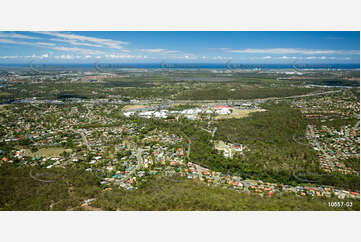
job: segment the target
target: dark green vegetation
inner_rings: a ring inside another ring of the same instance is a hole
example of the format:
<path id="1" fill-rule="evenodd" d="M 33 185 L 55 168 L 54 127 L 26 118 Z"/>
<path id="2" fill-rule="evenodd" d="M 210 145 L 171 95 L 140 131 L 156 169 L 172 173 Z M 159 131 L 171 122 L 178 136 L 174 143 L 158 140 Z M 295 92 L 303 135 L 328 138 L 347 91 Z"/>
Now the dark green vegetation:
<path id="1" fill-rule="evenodd" d="M 313 148 L 304 141 L 307 123 L 299 110 L 290 107 L 288 103 L 282 102 L 277 104 L 265 104 L 264 108 L 268 111 L 252 113 L 249 117 L 238 119 L 229 119 L 213 121 L 218 128 L 214 139 L 222 140 L 226 142 L 246 144 L 250 150 L 246 152 L 244 156 L 236 156 L 231 159 L 226 158 L 214 149 L 210 134 L 200 129 L 207 126 L 207 122 L 182 120 L 168 122 L 163 120 L 134 118 L 134 121 L 145 127 L 145 134 L 157 128 L 164 129 L 171 133 L 175 133 L 185 138 L 184 148 L 187 149 L 189 137 L 191 145 L 190 161 L 211 169 L 228 174 L 239 175 L 244 178 L 260 179 L 264 181 L 281 183 L 294 185 L 303 184 L 308 181 L 318 184 L 329 185 L 352 190 L 360 190 L 360 180 L 359 176 L 335 173 L 331 175 L 320 168 L 319 159 Z"/>
<path id="2" fill-rule="evenodd" d="M 279 97 L 285 97 L 290 96 L 307 94 L 319 90 L 315 88 L 305 88 L 283 87 L 250 87 L 248 86 L 246 87 L 238 87 L 234 89 L 226 87 L 212 88 L 198 88 L 186 91 L 185 91 L 177 96 L 176 99 L 181 100 L 212 100 L 243 99 L 254 99 L 258 98 Z"/>
<path id="3" fill-rule="evenodd" d="M 297 142 L 294 139 L 304 138 L 307 124 L 300 111 L 292 108 L 286 103 L 281 103 L 263 106 L 269 111 L 254 113 L 250 116 L 243 119 L 233 119 L 219 121 L 217 124 L 219 130 L 216 134 L 218 139 L 230 142 L 246 144 L 250 148 L 250 152 L 246 152 L 245 157 L 237 157 L 227 162 L 219 162 L 215 163 L 209 160 L 209 165 L 219 169 L 227 169 L 234 172 L 240 171 L 248 177 L 290 184 L 303 183 L 294 174 L 300 173 L 304 174 L 303 179 L 313 181 L 318 184 L 331 185 L 338 187 L 356 190 L 360 188 L 359 176 L 349 176 L 338 174 L 329 175 L 320 168 L 316 152 L 307 143 Z"/>
<path id="4" fill-rule="evenodd" d="M 343 163 L 348 167 L 353 169 L 357 171 L 360 171 L 360 160 L 355 158 L 350 158 L 348 159 L 342 160 Z"/>
<path id="5" fill-rule="evenodd" d="M 285 75 L 274 73 L 212 73 L 208 71 L 198 71 L 182 72 L 180 71 L 160 74 L 156 72 L 142 73 L 122 73 L 117 77 L 107 78 L 100 82 L 92 82 L 86 81 L 82 82 L 75 80 L 71 81 L 64 76 L 58 76 L 56 80 L 45 76 L 39 81 L 40 75 L 34 75 L 29 79 L 24 81 L 8 82 L 3 83 L 0 87 L 0 101 L 5 102 L 9 100 L 33 97 L 38 97 L 38 99 L 51 99 L 72 97 L 89 98 L 113 98 L 110 96 L 115 96 L 123 98 L 156 99 L 160 98 L 167 99 L 192 99 L 196 100 L 229 99 L 243 99 L 277 97 L 282 97 L 294 95 L 300 95 L 323 90 L 319 87 L 307 88 L 303 86 L 309 84 L 339 86 L 353 86 L 359 83 L 357 73 L 349 71 L 347 77 L 352 79 L 345 79 L 345 77 L 332 72 L 319 72 L 309 73 L 302 76 Z M 28 72 L 27 75 L 31 76 Z"/>
<path id="6" fill-rule="evenodd" d="M 330 79 L 326 79 L 324 80 L 316 80 L 311 83 L 313 84 L 320 85 L 337 86 L 349 86 L 358 87 L 359 85 L 359 81 L 357 80 L 348 80 Z"/>
<path id="7" fill-rule="evenodd" d="M 105 98 L 104 93 L 99 92 L 102 87 L 96 83 L 76 83 L 44 81 L 43 83 L 9 83 L 3 86 L 0 90 L 6 90 L 10 94 L 6 97 L 0 97 L 0 100 L 11 99 L 18 99 L 36 97 L 39 99 L 54 99 L 79 98 Z"/>
<path id="8" fill-rule="evenodd" d="M 119 95 L 130 98 L 153 99 L 160 98 L 169 98 L 173 95 L 177 93 L 177 90 L 172 88 L 152 87 L 154 88 L 142 88 L 138 87 L 136 88 L 125 88 L 127 89 L 121 88 L 123 89 L 119 88 L 116 90 L 117 95 Z"/>
<path id="9" fill-rule="evenodd" d="M 27 168 L 1 167 L 0 172 L 0 210 L 84 210 L 88 209 L 93 210 L 100 208 L 104 210 L 200 210 L 281 210 L 355 210 L 360 210 L 359 200 L 352 200 L 352 207 L 330 208 L 327 202 L 339 200 L 335 198 L 303 198 L 285 194 L 281 196 L 267 197 L 263 198 L 253 195 L 242 194 L 232 190 L 209 186 L 179 177 L 167 178 L 154 177 L 136 191 L 127 191 L 113 186 L 111 191 L 104 191 L 97 185 L 97 179 L 93 174 L 70 169 L 62 170 Z M 46 183 L 33 180 L 29 175 L 30 169 L 34 169 L 33 173 L 54 174 L 57 181 L 53 183 Z M 91 207 L 80 207 L 83 201 L 91 198 L 97 198 L 91 203 Z"/>
<path id="10" fill-rule="evenodd" d="M 0 166 L 0 210 L 63 210 L 74 209 L 78 210 L 82 201 L 98 194 L 101 190 L 98 185 L 96 176 L 83 170 L 69 169 L 44 169 L 32 167 L 24 167 L 4 166 Z M 41 182 L 29 177 L 32 169 L 32 176 L 48 181 L 56 181 L 54 182 Z"/>
<path id="11" fill-rule="evenodd" d="M 245 154 L 246 158 L 238 157 L 229 162 L 228 170 L 241 170 L 247 173 L 255 173 L 259 174 L 263 173 L 263 178 L 278 177 L 280 182 L 290 182 L 292 179 L 292 171 L 296 170 L 311 171 L 315 171 L 318 167 L 317 156 L 311 147 L 296 143 L 292 137 L 304 137 L 306 129 L 306 124 L 303 119 L 301 112 L 298 110 L 290 108 L 287 103 L 279 103 L 281 104 L 267 105 L 263 106 L 268 111 L 254 113 L 249 117 L 242 119 L 222 120 L 217 122 L 217 126 L 219 130 L 216 134 L 216 138 L 222 140 L 234 143 L 240 143 L 245 144 L 249 147 L 250 151 Z"/>
<path id="12" fill-rule="evenodd" d="M 300 198 L 293 195 L 284 194 L 280 196 L 261 198 L 255 195 L 249 195 L 223 188 L 210 186 L 182 178 L 172 178 L 172 180 L 157 177 L 151 180 L 141 189 L 134 192 L 116 191 L 106 192 L 101 195 L 94 204 L 107 210 L 189 210 L 193 211 L 202 210 L 219 211 L 230 210 L 243 211 L 280 210 L 313 210 L 335 210 L 328 207 L 328 202 L 336 199 L 322 199 Z M 343 208 L 337 210 L 359 210 L 359 201 L 355 201 L 352 208 Z"/>

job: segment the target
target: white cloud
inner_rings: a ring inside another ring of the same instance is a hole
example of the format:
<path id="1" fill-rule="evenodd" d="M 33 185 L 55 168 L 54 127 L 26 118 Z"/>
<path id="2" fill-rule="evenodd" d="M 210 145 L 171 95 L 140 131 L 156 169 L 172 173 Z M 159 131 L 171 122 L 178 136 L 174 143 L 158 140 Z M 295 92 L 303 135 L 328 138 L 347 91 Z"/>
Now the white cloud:
<path id="1" fill-rule="evenodd" d="M 55 43 L 41 42 L 36 42 L 35 44 L 41 45 L 44 46 L 56 46 L 56 44 Z"/>
<path id="2" fill-rule="evenodd" d="M 284 56 L 280 57 L 280 59 L 299 59 L 297 57 L 293 56 Z M 301 57 L 300 59 L 302 59 Z"/>
<path id="3" fill-rule="evenodd" d="M 21 41 L 9 39 L 0 39 L 0 43 L 11 44 L 27 45 L 34 45 L 34 43 Z"/>
<path id="4" fill-rule="evenodd" d="M 76 58 L 72 55 L 66 54 L 68 55 L 62 55 L 53 57 L 56 59 L 69 60 L 75 59 Z"/>
<path id="5" fill-rule="evenodd" d="M 26 39 L 39 39 L 41 38 L 26 35 L 10 32 L 0 32 L 0 37 L 5 38 L 9 38 Z"/>
<path id="6" fill-rule="evenodd" d="M 309 56 L 304 58 L 307 60 L 313 60 L 317 59 L 324 60 L 328 59 L 331 60 L 335 60 L 338 58 L 331 56 L 332 57 L 320 56 Z"/>
<path id="7" fill-rule="evenodd" d="M 186 59 L 193 60 L 198 59 L 198 57 L 194 55 L 184 55 L 183 58 Z"/>
<path id="8" fill-rule="evenodd" d="M 121 54 L 109 54 L 104 56 L 106 57 L 104 58 L 117 59 L 146 59 L 149 57 L 145 55 L 137 55 Z"/>
<path id="9" fill-rule="evenodd" d="M 211 59 L 216 60 L 228 60 L 233 58 L 221 56 L 216 56 Z"/>
<path id="10" fill-rule="evenodd" d="M 77 53 L 88 55 L 103 54 L 104 52 L 96 50 L 80 48 L 76 47 L 66 47 L 63 46 L 59 47 L 50 47 L 51 49 L 56 50 L 67 52 L 79 52 Z"/>
<path id="11" fill-rule="evenodd" d="M 237 50 L 224 48 L 219 49 L 221 50 L 233 53 L 264 54 L 358 54 L 361 52 L 358 50 L 331 50 L 311 49 L 289 48 L 280 48 L 260 49 L 254 49 L 250 48 L 241 50 Z"/>
<path id="12" fill-rule="evenodd" d="M 75 40 L 67 39 L 52 38 L 48 40 L 52 41 L 63 42 L 73 45 L 78 45 L 92 47 L 102 47 L 102 45 L 97 44 L 93 44 L 89 43 L 79 42 Z"/>
<path id="13" fill-rule="evenodd" d="M 229 48 L 208 48 L 208 50 L 214 50 L 227 51 L 232 50 Z"/>
<path id="14" fill-rule="evenodd" d="M 105 47 L 119 50 L 124 49 L 122 45 L 126 45 L 129 43 L 128 42 L 102 38 L 92 37 L 81 35 L 69 33 L 57 32 L 53 32 L 46 31 L 42 32 L 36 32 L 42 34 L 57 37 L 60 41 L 60 39 L 72 41 L 77 44 L 81 43 L 91 45 L 97 45 L 97 47 L 102 46 L 100 47 Z"/>
<path id="15" fill-rule="evenodd" d="M 144 52 L 152 54 L 156 54 L 163 55 L 163 59 L 165 54 L 166 56 L 167 54 L 166 58 L 171 59 L 175 59 L 180 60 L 178 59 L 189 60 L 194 60 L 199 58 L 194 54 L 192 53 L 185 53 L 181 51 L 176 50 L 172 50 L 160 48 L 156 48 L 154 49 L 138 49 L 138 51 Z M 155 59 L 157 58 L 153 56 L 147 58 Z M 203 56 L 202 60 L 203 59 L 205 59 L 208 57 Z"/>
<path id="16" fill-rule="evenodd" d="M 263 59 L 272 59 L 272 56 L 264 56 Z"/>
<path id="17" fill-rule="evenodd" d="M 19 56 L 0 56 L 0 59 L 12 59 L 19 58 Z M 21 58 L 21 57 L 20 56 L 20 58 Z"/>
<path id="18" fill-rule="evenodd" d="M 54 56 L 55 59 L 69 60 L 78 59 L 84 59 L 85 57 L 86 56 L 75 55 L 66 54 L 62 55 Z"/>
<path id="19" fill-rule="evenodd" d="M 170 50 L 158 48 L 159 49 L 140 49 L 139 51 L 143 52 L 152 53 L 168 54 L 179 53 L 179 51 L 175 50 Z"/>
<path id="20" fill-rule="evenodd" d="M 23 45 L 27 45 L 46 48 L 67 52 L 77 52 L 81 54 L 89 55 L 94 54 L 104 54 L 104 52 L 102 51 L 90 49 L 74 47 L 56 46 L 57 45 L 53 43 L 41 42 L 31 42 L 21 41 L 9 39 L 0 39 L 0 43 L 11 44 Z"/>
<path id="21" fill-rule="evenodd" d="M 46 58 L 50 57 L 49 56 L 49 54 L 47 53 L 40 56 L 41 59 Z"/>
<path id="22" fill-rule="evenodd" d="M 40 59 L 49 58 L 49 54 L 47 53 L 45 54 L 39 55 L 33 54 L 30 56 L 0 56 L 0 59 Z"/>
<path id="23" fill-rule="evenodd" d="M 29 42 L 20 40 L 6 39 L 0 39 L 0 43 L 10 44 L 23 45 L 27 45 L 41 47 L 55 46 L 55 44 L 54 43 L 42 42 Z"/>

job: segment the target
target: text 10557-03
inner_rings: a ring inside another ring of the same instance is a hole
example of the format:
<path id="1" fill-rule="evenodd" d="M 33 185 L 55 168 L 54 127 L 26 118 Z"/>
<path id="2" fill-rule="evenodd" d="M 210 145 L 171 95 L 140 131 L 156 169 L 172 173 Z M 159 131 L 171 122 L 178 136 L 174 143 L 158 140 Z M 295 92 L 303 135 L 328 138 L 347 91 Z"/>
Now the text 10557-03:
<path id="1" fill-rule="evenodd" d="M 338 201 L 334 201 L 336 202 L 328 202 L 329 207 L 352 207 L 352 202 L 348 201 L 349 202 Z"/>

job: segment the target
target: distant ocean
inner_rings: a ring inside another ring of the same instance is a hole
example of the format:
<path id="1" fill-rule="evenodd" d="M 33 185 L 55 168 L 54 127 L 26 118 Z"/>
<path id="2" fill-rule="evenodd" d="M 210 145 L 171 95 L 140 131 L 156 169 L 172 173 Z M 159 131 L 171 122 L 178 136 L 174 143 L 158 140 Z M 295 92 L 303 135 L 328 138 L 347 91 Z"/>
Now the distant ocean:
<path id="1" fill-rule="evenodd" d="M 163 68 L 178 69 L 226 69 L 228 64 L 222 63 L 223 64 L 215 63 L 166 63 L 162 64 L 158 63 L 98 63 L 97 66 L 102 69 L 160 69 L 162 65 Z M 227 68 L 234 69 L 256 69 L 254 68 L 263 69 L 294 69 L 294 64 L 244 64 L 230 63 Z M 361 64 L 296 64 L 295 67 L 298 69 L 359 69 Z M 61 69 L 95 69 L 95 64 L 39 64 L 33 63 L 32 66 L 38 69 L 54 69 L 52 68 Z M 9 68 L 25 68 L 29 67 L 29 64 L 0 64 L 0 69 Z"/>

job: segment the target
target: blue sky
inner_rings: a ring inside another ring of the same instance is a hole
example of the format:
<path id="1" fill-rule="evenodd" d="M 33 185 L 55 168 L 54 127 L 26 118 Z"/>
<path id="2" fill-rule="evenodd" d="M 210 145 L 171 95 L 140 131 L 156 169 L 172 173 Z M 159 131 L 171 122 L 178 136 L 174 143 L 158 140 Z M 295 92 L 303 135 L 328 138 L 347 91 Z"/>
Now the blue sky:
<path id="1" fill-rule="evenodd" d="M 321 31 L 296 32 L 289 31 L 281 32 L 267 31 L 261 32 L 207 31 L 201 32 L 165 31 L 93 31 L 87 32 L 83 31 L 61 32 L 0 32 L 0 63 L 26 63 L 32 60 L 39 63 L 92 63 L 97 62 L 132 63 L 147 63 L 164 61 L 168 62 L 211 63 L 220 63 L 230 60 L 234 63 L 315 63 L 360 63 L 360 32 L 351 32 L 335 31 L 331 32 Z"/>

